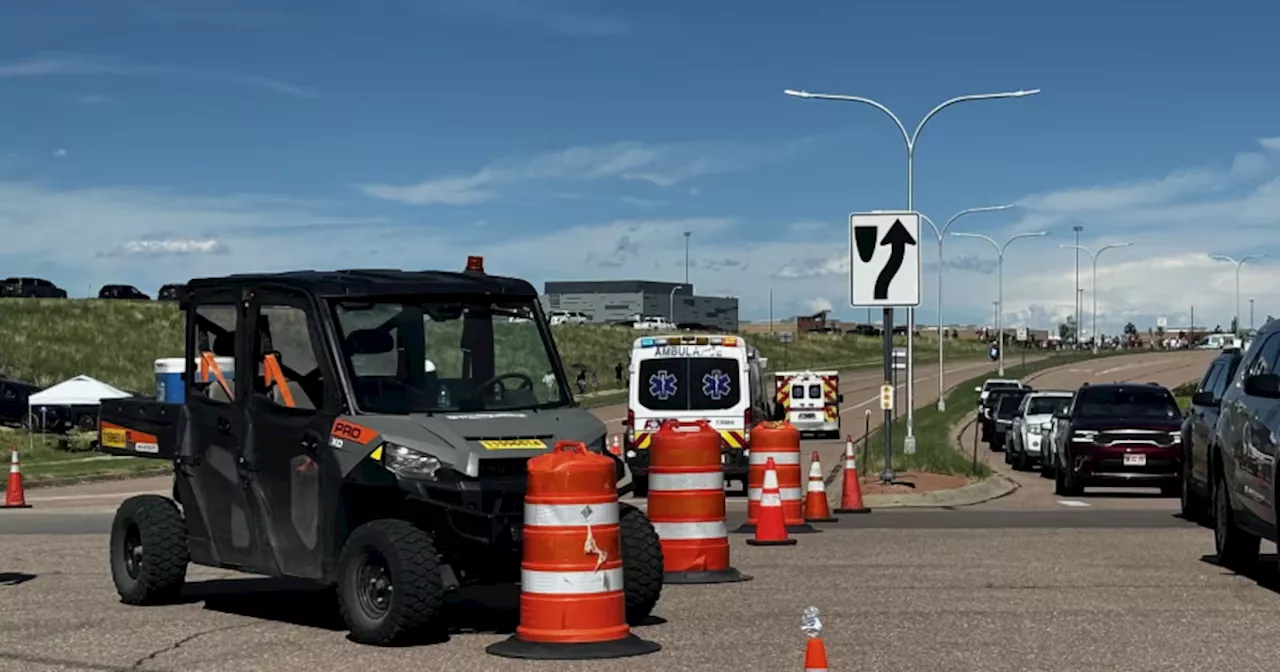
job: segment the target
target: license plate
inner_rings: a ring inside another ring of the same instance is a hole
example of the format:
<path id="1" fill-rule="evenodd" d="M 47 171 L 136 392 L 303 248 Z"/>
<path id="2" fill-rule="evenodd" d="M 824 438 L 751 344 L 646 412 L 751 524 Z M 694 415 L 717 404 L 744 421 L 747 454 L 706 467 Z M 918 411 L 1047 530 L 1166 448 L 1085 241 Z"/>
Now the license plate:
<path id="1" fill-rule="evenodd" d="M 816 419 L 816 413 L 808 412 L 810 413 L 800 413 L 798 416 L 799 419 Z"/>
<path id="2" fill-rule="evenodd" d="M 127 443 L 127 433 L 125 429 L 104 428 L 102 432 L 101 442 L 103 446 L 117 448 L 125 448 Z"/>
<path id="3" fill-rule="evenodd" d="M 491 450 L 510 450 L 533 449 L 543 449 L 547 447 L 543 441 L 535 439 L 518 439 L 516 440 L 485 440 L 478 442 L 485 448 Z"/>
<path id="4" fill-rule="evenodd" d="M 1146 466 L 1146 455 L 1142 454 L 1125 454 L 1123 458 L 1123 462 L 1125 466 Z"/>

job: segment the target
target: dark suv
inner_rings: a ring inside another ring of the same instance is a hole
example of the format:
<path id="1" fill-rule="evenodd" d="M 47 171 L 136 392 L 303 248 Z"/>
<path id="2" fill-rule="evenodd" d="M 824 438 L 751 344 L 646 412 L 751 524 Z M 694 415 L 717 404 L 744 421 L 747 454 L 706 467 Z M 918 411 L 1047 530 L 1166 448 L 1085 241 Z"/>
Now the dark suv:
<path id="1" fill-rule="evenodd" d="M 995 397 L 997 401 L 992 413 L 994 432 L 989 446 L 994 450 L 1005 450 L 1014 419 L 1017 415 L 1023 399 L 1032 391 L 1025 388 L 1017 389 L 1004 389 L 992 392 L 989 398 Z"/>
<path id="2" fill-rule="evenodd" d="M 102 299 L 150 300 L 149 296 L 135 287 L 130 285 L 112 284 L 102 286 L 97 297 Z"/>
<path id="3" fill-rule="evenodd" d="M 1078 496 L 1086 486 L 1160 486 L 1163 495 L 1175 496 L 1180 483 L 1182 414 L 1172 393 L 1165 387 L 1150 383 L 1115 383 L 1082 386 L 1076 393 L 1069 408 L 1056 415 L 1060 423 L 1067 423 L 1057 438 L 1056 457 L 1056 495 Z"/>
<path id="4" fill-rule="evenodd" d="M 1181 513 L 1185 519 L 1193 521 L 1207 521 L 1211 516 L 1210 501 L 1212 490 L 1212 482 L 1210 478 L 1210 448 L 1220 413 L 1222 398 L 1235 374 L 1242 357 L 1241 350 L 1233 348 L 1225 350 L 1211 362 L 1192 396 L 1181 430 L 1183 451 L 1181 498 Z"/>
<path id="5" fill-rule="evenodd" d="M 0 296 L 12 298 L 67 298 L 67 292 L 50 281 L 41 278 L 23 277 L 11 277 L 0 282 Z"/>
<path id="6" fill-rule="evenodd" d="M 1280 321 L 1273 320 L 1264 325 L 1240 360 L 1235 374 L 1226 386 L 1220 401 L 1220 414 L 1209 448 L 1208 478 L 1213 485 L 1212 494 L 1215 545 L 1220 565 L 1237 568 L 1257 561 L 1261 539 L 1277 540 L 1276 462 L 1280 428 Z"/>

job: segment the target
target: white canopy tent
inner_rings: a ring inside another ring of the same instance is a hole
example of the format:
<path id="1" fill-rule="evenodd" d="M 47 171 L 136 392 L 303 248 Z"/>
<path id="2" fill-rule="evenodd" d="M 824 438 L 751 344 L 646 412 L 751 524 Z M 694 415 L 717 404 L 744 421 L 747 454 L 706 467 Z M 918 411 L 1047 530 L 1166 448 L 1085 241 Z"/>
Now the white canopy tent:
<path id="1" fill-rule="evenodd" d="M 102 399 L 127 398 L 132 395 L 86 375 L 79 375 L 32 395 L 28 398 L 29 408 L 44 406 L 98 406 Z"/>

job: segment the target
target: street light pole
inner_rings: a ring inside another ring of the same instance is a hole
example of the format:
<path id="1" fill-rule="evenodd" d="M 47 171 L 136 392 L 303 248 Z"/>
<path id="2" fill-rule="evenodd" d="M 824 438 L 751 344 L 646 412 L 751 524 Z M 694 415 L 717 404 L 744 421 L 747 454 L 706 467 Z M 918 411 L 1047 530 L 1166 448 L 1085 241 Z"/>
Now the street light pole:
<path id="1" fill-rule="evenodd" d="M 1016 234 L 1007 240 L 1002 246 L 993 239 L 985 235 L 975 233 L 951 232 L 951 236 L 975 238 L 984 240 L 992 244 L 997 253 L 998 269 L 998 281 L 997 322 L 996 326 L 998 335 L 998 375 L 1002 377 L 1005 373 L 1004 363 L 1003 316 L 1003 260 L 1007 247 L 1014 241 L 1022 238 L 1047 236 L 1047 232 L 1042 231 Z"/>
<path id="2" fill-rule="evenodd" d="M 1081 290 L 1080 283 L 1079 253 L 1077 249 L 1075 256 L 1075 293 L 1073 297 L 1074 305 L 1075 330 L 1074 339 L 1074 349 L 1078 350 L 1081 345 L 1081 299 L 1080 294 Z M 1075 234 L 1074 244 L 1079 247 L 1079 236 L 1084 226 L 1079 225 L 1075 225 L 1071 228 Z"/>
<path id="3" fill-rule="evenodd" d="M 914 132 L 909 133 L 899 117 L 883 104 L 870 98 L 846 95 L 813 93 L 788 89 L 783 92 L 787 95 L 809 99 L 817 99 L 859 103 L 875 107 L 892 119 L 899 129 L 906 144 L 907 156 L 907 211 L 914 211 L 914 160 L 917 141 L 922 130 L 929 120 L 942 110 L 958 103 L 974 101 L 1025 97 L 1040 93 L 1040 89 L 958 96 L 938 104 L 926 114 L 916 126 Z M 915 309 L 907 306 L 907 359 L 906 384 L 907 410 L 905 426 L 904 453 L 915 453 L 914 418 L 914 339 Z M 892 480 L 892 470 L 887 463 L 883 476 L 887 476 Z M 892 333 L 886 333 L 885 339 L 892 339 Z"/>
<path id="4" fill-rule="evenodd" d="M 689 268 L 690 264 L 689 257 L 689 246 L 691 231 L 684 231 L 683 234 L 685 241 L 685 284 L 689 285 Z"/>
<path id="5" fill-rule="evenodd" d="M 1254 298 L 1251 297 L 1249 300 L 1250 310 L 1250 332 L 1254 332 Z"/>
<path id="6" fill-rule="evenodd" d="M 1212 259 L 1234 263 L 1236 265 L 1235 276 L 1236 295 L 1235 304 L 1236 308 L 1235 313 L 1235 328 L 1233 331 L 1234 335 L 1238 337 L 1240 333 L 1240 271 L 1243 265 L 1249 260 L 1266 257 L 1266 253 L 1261 254 L 1247 255 L 1238 260 L 1232 257 L 1225 255 L 1209 255 Z"/>
<path id="7" fill-rule="evenodd" d="M 672 323 L 675 324 L 674 303 L 674 293 L 686 285 L 676 285 L 671 291 L 669 297 L 669 316 Z"/>
<path id="8" fill-rule="evenodd" d="M 955 221 L 965 215 L 976 213 L 1000 211 L 1010 209 L 1013 205 L 1001 205 L 965 209 L 952 216 L 940 230 L 931 219 L 922 214 L 920 216 L 933 230 L 937 239 L 938 248 L 937 253 L 937 317 L 938 357 L 938 392 L 937 409 L 940 413 L 946 410 L 945 393 L 944 348 L 943 327 L 943 241 L 948 230 Z"/>
<path id="9" fill-rule="evenodd" d="M 1128 247 L 1134 243 L 1126 242 L 1102 246 L 1095 253 L 1086 247 L 1078 245 L 1060 245 L 1065 249 L 1075 249 L 1078 257 L 1079 252 L 1083 251 L 1089 256 L 1092 266 L 1091 292 L 1092 296 L 1092 325 L 1091 332 L 1092 354 L 1098 355 L 1097 306 L 1097 258 L 1105 251 L 1109 249 Z M 1077 334 L 1080 326 L 1077 322 Z"/>

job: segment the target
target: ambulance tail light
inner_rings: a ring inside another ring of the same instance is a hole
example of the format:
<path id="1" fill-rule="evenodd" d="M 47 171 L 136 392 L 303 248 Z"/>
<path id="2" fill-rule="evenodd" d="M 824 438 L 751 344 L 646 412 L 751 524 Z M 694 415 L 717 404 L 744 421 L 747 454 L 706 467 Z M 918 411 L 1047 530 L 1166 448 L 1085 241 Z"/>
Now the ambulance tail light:
<path id="1" fill-rule="evenodd" d="M 749 406 L 744 412 L 744 438 L 749 444 L 750 438 L 750 432 L 753 422 L 753 414 L 751 409 Z"/>

